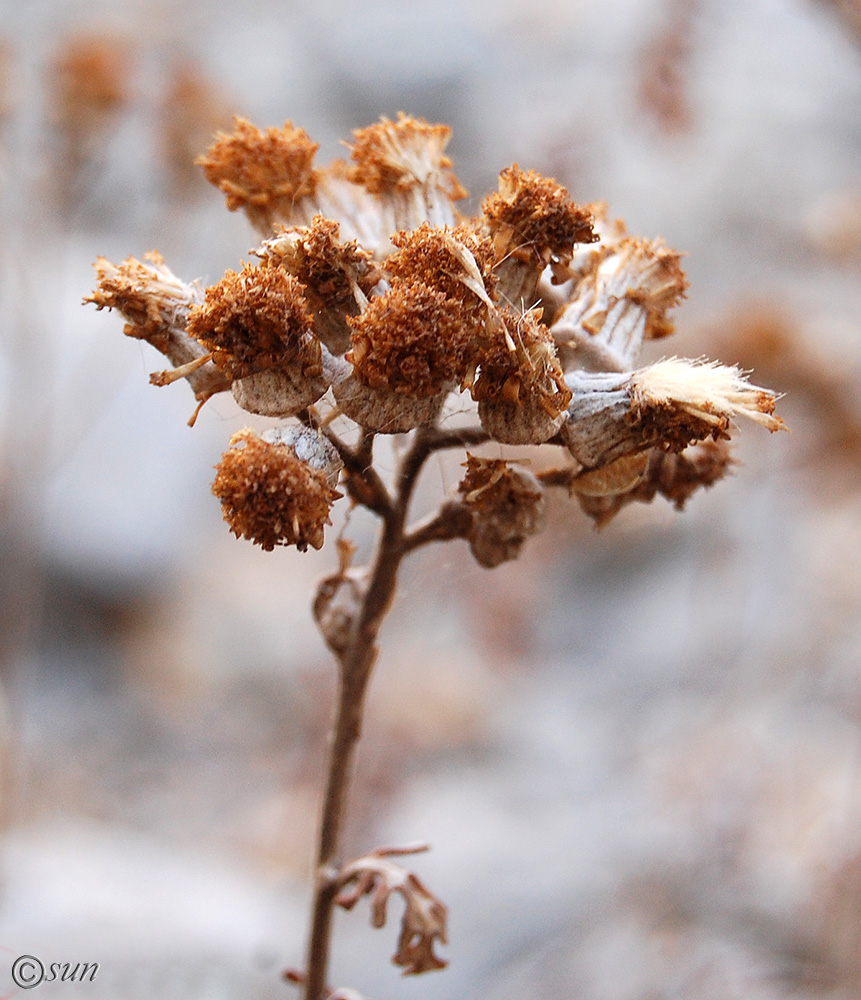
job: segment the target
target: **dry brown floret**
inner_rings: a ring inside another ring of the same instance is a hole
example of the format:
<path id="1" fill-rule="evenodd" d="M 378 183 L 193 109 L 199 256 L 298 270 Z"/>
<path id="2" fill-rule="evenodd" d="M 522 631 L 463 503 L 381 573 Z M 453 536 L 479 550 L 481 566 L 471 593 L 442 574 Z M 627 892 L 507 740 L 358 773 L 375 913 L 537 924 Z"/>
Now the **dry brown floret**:
<path id="1" fill-rule="evenodd" d="M 395 122 L 383 117 L 380 122 L 353 132 L 355 141 L 351 149 L 353 164 L 351 179 L 372 193 L 385 194 L 397 189 L 404 190 L 417 185 L 433 184 L 443 190 L 452 201 L 466 197 L 467 193 L 450 169 L 453 161 L 443 153 L 450 138 L 451 130 L 447 125 L 429 124 L 424 120 L 408 116 L 401 112 Z"/>
<path id="2" fill-rule="evenodd" d="M 553 339 L 534 310 L 520 315 L 509 309 L 504 309 L 495 314 L 495 322 L 481 350 L 479 375 L 471 391 L 475 401 L 491 403 L 505 402 L 515 406 L 523 405 L 526 400 L 538 400 L 547 413 L 554 417 L 566 409 L 571 396 L 556 355 Z"/>
<path id="3" fill-rule="evenodd" d="M 490 568 L 517 557 L 525 539 L 541 531 L 544 523 L 544 491 L 538 479 L 526 469 L 503 460 L 479 458 L 467 453 L 466 473 L 458 488 L 464 502 L 473 512 L 473 520 L 468 536 L 472 552 L 480 565 Z"/>
<path id="4" fill-rule="evenodd" d="M 211 396 L 230 387 L 229 379 L 210 361 L 207 351 L 185 331 L 190 309 L 200 302 L 203 296 L 197 284 L 185 284 L 171 272 L 157 252 L 145 254 L 144 262 L 130 256 L 119 266 L 102 257 L 96 259 L 97 289 L 83 301 L 94 304 L 97 309 L 117 309 L 127 321 L 124 327 L 124 334 L 148 342 L 167 358 L 174 367 L 173 371 L 153 374 L 150 380 L 162 386 L 182 377 L 187 379 L 201 404 Z"/>
<path id="5" fill-rule="evenodd" d="M 464 307 L 484 317 L 487 306 L 491 304 L 496 279 L 493 273 L 494 256 L 492 242 L 467 223 L 461 223 L 456 228 L 438 227 L 425 223 L 417 229 L 399 232 L 391 237 L 391 241 L 398 249 L 387 257 L 382 266 L 393 279 L 410 282 L 419 281 L 442 292 L 448 297 L 462 302 Z"/>
<path id="6" fill-rule="evenodd" d="M 349 320 L 352 331 L 352 347 L 346 356 L 358 380 L 372 388 L 419 398 L 431 397 L 465 378 L 469 369 L 472 341 L 471 330 L 465 323 L 460 303 L 449 299 L 442 293 L 420 282 L 409 285 L 398 282 L 385 294 L 373 299 L 361 316 Z"/>
<path id="7" fill-rule="evenodd" d="M 240 274 L 229 269 L 219 283 L 206 289 L 205 302 L 193 309 L 188 319 L 188 332 L 211 350 L 215 363 L 234 379 L 270 369 L 290 367 L 309 377 L 319 375 L 322 370 L 320 344 L 313 336 L 313 325 L 299 282 L 282 268 L 266 264 L 256 266 L 245 263 Z"/>
<path id="8" fill-rule="evenodd" d="M 303 129 L 297 128 L 288 120 L 282 128 L 271 127 L 262 132 L 245 118 L 236 117 L 234 131 L 230 134 L 219 132 L 206 154 L 196 161 L 203 169 L 208 180 L 226 195 L 228 207 L 231 211 L 244 208 L 253 222 L 271 226 L 277 220 L 289 222 L 295 202 L 305 196 L 313 195 L 315 188 L 314 156 L 318 147 Z"/>
<path id="9" fill-rule="evenodd" d="M 572 202 L 567 191 L 552 178 L 545 178 L 533 171 L 524 172 L 515 164 L 501 172 L 498 191 L 487 198 L 483 205 L 483 213 L 493 240 L 497 262 L 513 258 L 543 267 L 552 264 L 565 266 L 570 262 L 575 244 L 596 242 L 598 237 L 592 230 L 592 216 L 588 209 Z"/>
<path id="10" fill-rule="evenodd" d="M 127 321 L 123 330 L 126 335 L 149 342 L 162 352 L 167 338 L 166 326 L 184 328 L 189 309 L 201 300 L 196 286 L 185 284 L 166 267 L 163 257 L 155 250 L 144 255 L 144 262 L 130 256 L 119 266 L 103 257 L 97 257 L 96 266 L 98 288 L 83 302 L 96 304 L 97 309 L 117 309 Z"/>
<path id="11" fill-rule="evenodd" d="M 346 318 L 358 314 L 368 295 L 380 278 L 380 273 L 372 263 L 372 256 L 354 240 L 342 243 L 339 239 L 339 224 L 316 214 L 309 226 L 294 228 L 266 241 L 256 253 L 264 259 L 280 264 L 302 283 L 306 300 L 314 315 L 317 333 L 333 353 L 342 354 L 348 349 L 350 333 Z"/>
<path id="12" fill-rule="evenodd" d="M 329 514 L 331 505 L 341 495 L 328 484 L 325 472 L 314 468 L 298 457 L 289 445 L 266 442 L 248 427 L 234 434 L 218 466 L 211 492 L 221 501 L 223 517 L 236 537 L 250 539 L 268 552 L 280 545 L 296 545 L 301 552 L 309 547 L 321 549 L 324 539 L 324 526 L 330 523 Z"/>
<path id="13" fill-rule="evenodd" d="M 510 444 L 540 444 L 554 436 L 566 417 L 566 408 L 571 397 L 548 330 L 539 320 L 540 312 L 535 310 L 520 314 L 510 309 L 495 310 L 475 360 L 479 367 L 478 377 L 471 387 L 473 398 L 478 401 L 478 415 L 484 429 L 497 441 Z"/>

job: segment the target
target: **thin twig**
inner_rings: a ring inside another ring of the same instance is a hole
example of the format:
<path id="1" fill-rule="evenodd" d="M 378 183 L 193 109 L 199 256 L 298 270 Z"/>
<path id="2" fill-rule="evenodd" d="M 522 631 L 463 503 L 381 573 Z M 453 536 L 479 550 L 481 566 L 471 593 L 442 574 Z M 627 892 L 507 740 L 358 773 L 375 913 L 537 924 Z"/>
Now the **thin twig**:
<path id="1" fill-rule="evenodd" d="M 466 537 L 472 522 L 472 516 L 468 507 L 456 500 L 451 500 L 442 505 L 439 511 L 420 522 L 404 535 L 404 550 L 407 554 L 428 543 Z"/>

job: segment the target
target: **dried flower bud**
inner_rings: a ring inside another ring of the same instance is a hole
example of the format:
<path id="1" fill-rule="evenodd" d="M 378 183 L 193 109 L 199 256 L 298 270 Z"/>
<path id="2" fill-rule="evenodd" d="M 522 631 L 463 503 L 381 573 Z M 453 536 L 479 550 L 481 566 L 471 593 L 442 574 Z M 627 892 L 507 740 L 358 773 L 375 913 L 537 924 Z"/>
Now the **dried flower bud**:
<path id="1" fill-rule="evenodd" d="M 647 470 L 650 453 L 644 451 L 625 454 L 609 463 L 595 468 L 585 469 L 572 478 L 569 491 L 584 496 L 595 497 L 616 496 L 630 491 L 640 483 Z"/>
<path id="2" fill-rule="evenodd" d="M 223 517 L 238 538 L 248 538 L 268 552 L 278 545 L 296 545 L 301 552 L 309 546 L 321 549 L 331 504 L 341 496 L 330 484 L 325 471 L 298 457 L 296 444 L 277 443 L 265 440 L 248 427 L 234 434 L 218 466 L 211 492 L 221 501 Z"/>
<path id="3" fill-rule="evenodd" d="M 736 416 L 745 416 L 772 431 L 784 429 L 783 421 L 773 415 L 776 399 L 773 393 L 748 383 L 739 370 L 714 363 L 684 361 L 672 358 L 628 374 L 571 372 L 565 378 L 573 394 L 568 409 L 568 420 L 561 429 L 562 437 L 574 457 L 586 468 L 600 467 L 626 454 L 654 446 L 680 452 L 691 443 L 709 438 L 728 437 L 731 424 Z"/>
<path id="4" fill-rule="evenodd" d="M 724 477 L 734 464 L 727 440 L 721 439 L 701 441 L 681 453 L 666 452 L 656 448 L 637 458 L 646 457 L 646 467 L 632 486 L 618 491 L 597 494 L 581 492 L 577 480 L 572 485 L 572 491 L 577 493 L 581 508 L 595 521 L 597 527 L 603 527 L 625 506 L 633 502 L 650 503 L 658 495 L 662 495 L 673 503 L 677 510 L 682 510 L 688 500 L 697 489 L 709 487 Z M 624 458 L 616 461 L 624 462 Z"/>
<path id="5" fill-rule="evenodd" d="M 378 197 L 382 210 L 387 216 L 388 232 L 417 228 L 424 220 L 438 226 L 455 224 L 457 214 L 453 202 L 466 197 L 467 193 L 450 170 L 451 160 L 443 153 L 452 132 L 447 125 L 434 124 L 399 113 L 397 121 L 382 118 L 380 122 L 354 132 L 355 141 L 351 150 L 353 165 L 350 179 Z"/>
<path id="6" fill-rule="evenodd" d="M 596 262 L 592 271 L 582 278 L 572 297 L 572 301 L 559 316 L 551 331 L 556 341 L 565 348 L 564 357 L 566 368 L 580 367 L 592 370 L 627 371 L 635 364 L 644 340 L 667 336 L 674 331 L 666 313 L 684 297 L 688 284 L 680 263 L 680 255 L 666 246 L 663 241 L 627 238 L 618 243 Z"/>
<path id="7" fill-rule="evenodd" d="M 276 221 L 288 224 L 293 220 L 303 198 L 314 195 L 315 181 L 313 159 L 318 147 L 303 129 L 294 127 L 289 120 L 281 129 L 271 127 L 262 132 L 244 118 L 235 117 L 233 133 L 228 134 L 219 132 L 206 154 L 196 161 L 203 169 L 208 180 L 226 195 L 228 208 L 232 211 L 242 208 L 254 226 L 265 234 L 270 233 Z"/>
<path id="8" fill-rule="evenodd" d="M 123 332 L 128 336 L 146 341 L 166 357 L 177 369 L 182 371 L 200 401 L 229 388 L 229 379 L 210 361 L 206 350 L 185 332 L 190 311 L 202 301 L 203 293 L 197 284 L 186 284 L 176 277 L 165 264 L 161 255 L 154 251 L 145 255 L 144 262 L 130 256 L 119 266 L 102 257 L 97 258 L 96 267 L 98 287 L 84 302 L 95 304 L 97 309 L 117 309 L 126 320 Z"/>
<path id="9" fill-rule="evenodd" d="M 371 255 L 354 241 L 343 243 L 339 241 L 339 224 L 317 214 L 309 227 L 294 228 L 264 242 L 256 254 L 264 259 L 280 264 L 302 283 L 304 295 L 313 314 L 315 330 L 319 338 L 333 354 L 344 354 L 349 347 L 350 335 L 347 316 L 356 316 L 367 303 L 367 296 L 381 276 L 371 262 Z"/>
<path id="10" fill-rule="evenodd" d="M 557 432 L 566 418 L 566 408 L 570 399 L 570 391 L 566 385 L 561 367 L 556 356 L 553 339 L 532 310 L 519 316 L 510 311 L 500 311 L 495 314 L 488 338 L 479 355 L 480 370 L 471 394 L 479 402 L 478 411 L 482 425 L 491 437 L 500 442 L 510 444 L 539 444 L 545 442 Z"/>
<path id="11" fill-rule="evenodd" d="M 478 458 L 468 454 L 465 466 L 467 471 L 458 488 L 465 505 L 474 513 L 468 536 L 471 550 L 477 562 L 487 568 L 493 568 L 503 562 L 516 559 L 526 539 L 542 530 L 544 523 L 544 501 L 543 488 L 535 476 L 522 467 L 499 460 Z"/>
<path id="12" fill-rule="evenodd" d="M 532 171 L 524 172 L 515 164 L 500 173 L 498 192 L 488 197 L 483 204 L 484 216 L 494 244 L 500 297 L 523 308 L 535 303 L 537 285 L 544 268 L 551 266 L 556 281 L 565 280 L 576 243 L 592 243 L 597 239 L 591 227 L 592 218 L 588 209 L 576 205 L 571 201 L 567 191 L 552 178 L 545 178 Z"/>
<path id="13" fill-rule="evenodd" d="M 188 332 L 212 351 L 215 363 L 234 380 L 232 386 L 236 402 L 248 411 L 271 416 L 291 416 L 319 399 L 329 386 L 322 374 L 321 347 L 313 333 L 313 321 L 307 311 L 301 284 L 282 268 L 267 264 L 256 266 L 245 264 L 240 274 L 229 270 L 217 284 L 206 289 L 205 302 L 193 309 L 188 319 Z"/>

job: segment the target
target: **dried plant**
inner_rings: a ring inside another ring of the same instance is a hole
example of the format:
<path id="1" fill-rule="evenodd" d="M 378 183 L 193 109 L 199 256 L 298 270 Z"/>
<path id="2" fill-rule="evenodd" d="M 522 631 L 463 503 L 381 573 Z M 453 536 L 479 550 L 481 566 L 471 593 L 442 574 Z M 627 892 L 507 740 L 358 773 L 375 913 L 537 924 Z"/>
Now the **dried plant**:
<path id="1" fill-rule="evenodd" d="M 305 970 L 289 973 L 310 1000 L 355 995 L 326 983 L 333 909 L 370 895 L 373 925 L 384 924 L 389 897 L 397 891 L 406 905 L 394 962 L 410 975 L 442 967 L 434 945 L 446 941 L 446 909 L 416 876 L 393 862 L 391 848 L 343 863 L 340 848 L 350 776 L 381 625 L 393 602 L 399 568 L 406 555 L 431 542 L 464 538 L 477 562 L 488 568 L 513 559 L 544 523 L 544 493 L 555 487 L 568 492 L 599 525 L 631 500 L 648 501 L 660 493 L 681 507 L 697 488 L 712 485 L 731 465 L 727 442 L 739 416 L 781 430 L 773 393 L 750 384 L 737 368 L 674 358 L 637 366 L 642 343 L 672 333 L 670 313 L 686 293 L 679 255 L 659 240 L 633 239 L 602 205 L 577 206 L 556 181 L 510 166 L 476 218 L 464 218 L 454 204 L 465 195 L 445 153 L 449 129 L 402 115 L 357 131 L 350 161 L 315 166 L 316 144 L 292 123 L 262 131 L 241 118 L 199 161 L 210 181 L 224 192 L 229 209 L 242 209 L 261 236 L 257 258 L 205 290 L 175 278 L 157 253 L 117 265 L 98 259 L 98 288 L 86 301 L 123 314 L 126 334 L 149 342 L 175 366 L 151 377 L 160 386 L 185 377 L 201 407 L 215 393 L 230 392 L 243 410 L 285 420 L 284 426 L 260 434 L 248 427 L 235 434 L 218 467 L 213 487 L 231 531 L 262 546 L 322 547 L 331 507 L 343 498 L 376 514 L 381 526 L 371 565 L 352 566 L 353 546 L 338 538 L 339 569 L 321 582 L 313 606 L 315 620 L 338 663 L 340 685 L 320 827 L 309 945 Z M 424 463 L 435 453 L 468 448 L 462 481 L 432 515 L 416 523 L 410 519 L 411 500 Z M 534 475 L 502 446 L 553 448 L 558 466 Z M 378 435 L 407 434 L 390 479 L 374 463 Z M 472 453 L 491 442 L 493 455 Z"/>

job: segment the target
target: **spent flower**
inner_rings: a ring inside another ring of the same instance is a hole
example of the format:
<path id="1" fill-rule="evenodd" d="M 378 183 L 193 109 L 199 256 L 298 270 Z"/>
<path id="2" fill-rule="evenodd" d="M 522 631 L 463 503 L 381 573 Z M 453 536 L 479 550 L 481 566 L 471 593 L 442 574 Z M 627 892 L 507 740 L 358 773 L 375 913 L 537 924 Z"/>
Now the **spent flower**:
<path id="1" fill-rule="evenodd" d="M 316 143 L 291 123 L 264 131 L 238 118 L 231 133 L 220 133 L 200 164 L 233 209 L 243 209 L 264 240 L 254 252 L 261 262 L 230 271 L 206 289 L 177 279 L 158 255 L 117 265 L 98 258 L 96 291 L 85 301 L 122 312 L 128 334 L 154 345 L 175 367 L 152 377 L 161 386 L 186 378 L 200 403 L 228 388 L 242 410 L 283 420 L 261 433 L 247 427 L 235 433 L 219 463 L 212 488 L 232 533 L 263 547 L 321 548 L 340 482 L 352 505 L 365 507 L 382 522 L 376 553 L 368 566 L 353 566 L 354 547 L 338 536 L 339 570 L 322 581 L 314 602 L 314 617 L 339 666 L 338 702 L 321 820 L 307 968 L 289 973 L 310 1000 L 350 995 L 328 987 L 327 968 L 333 909 L 370 896 L 374 926 L 384 924 L 390 895 L 400 893 L 406 905 L 394 961 L 410 975 L 443 967 L 435 948 L 446 941 L 446 908 L 416 876 L 392 861 L 393 850 L 378 850 L 342 867 L 338 861 L 346 793 L 382 622 L 393 603 L 399 568 L 406 556 L 430 542 L 466 539 L 478 564 L 490 569 L 517 557 L 527 539 L 543 529 L 546 492 L 561 487 L 600 527 L 628 503 L 662 495 L 680 508 L 696 490 L 717 482 L 733 465 L 727 442 L 741 416 L 773 431 L 783 429 L 774 393 L 751 384 L 738 368 L 673 358 L 644 366 L 638 359 L 643 343 L 672 333 L 671 314 L 688 287 L 678 254 L 661 241 L 632 238 L 601 204 L 577 205 L 558 182 L 512 165 L 476 218 L 465 218 L 455 206 L 465 193 L 445 152 L 450 129 L 402 114 L 355 131 L 350 160 L 315 166 Z M 469 449 L 460 486 L 424 519 L 411 524 L 411 501 L 429 457 L 456 448 Z M 560 466 L 532 473 L 509 447 L 552 448 Z M 394 470 L 375 460 L 375 442 L 379 434 L 409 434 L 394 450 Z"/>

